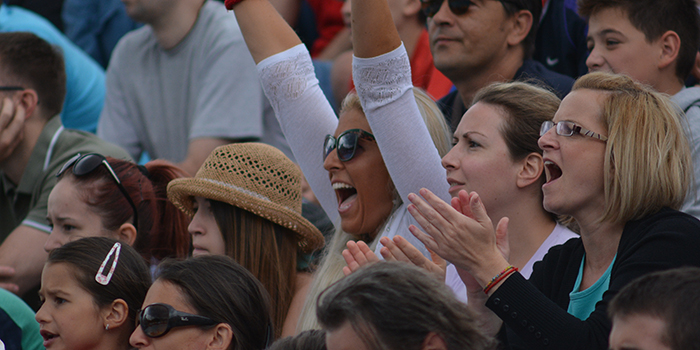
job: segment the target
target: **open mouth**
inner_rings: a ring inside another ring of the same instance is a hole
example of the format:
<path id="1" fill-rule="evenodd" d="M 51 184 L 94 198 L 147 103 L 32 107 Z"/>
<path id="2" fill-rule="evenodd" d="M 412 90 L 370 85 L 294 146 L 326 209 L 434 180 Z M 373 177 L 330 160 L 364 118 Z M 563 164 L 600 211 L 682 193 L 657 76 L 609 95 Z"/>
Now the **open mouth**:
<path id="1" fill-rule="evenodd" d="M 40 333 L 40 334 L 43 338 L 45 343 L 50 341 L 55 338 L 59 336 L 57 335 L 45 330 L 41 330 Z"/>
<path id="2" fill-rule="evenodd" d="M 335 182 L 332 186 L 336 193 L 336 195 L 339 205 L 339 210 L 347 209 L 355 198 L 357 197 L 357 190 L 352 186 L 348 184 L 340 182 Z"/>
<path id="3" fill-rule="evenodd" d="M 562 173 L 561 169 L 553 162 L 548 160 L 544 163 L 545 167 L 545 171 L 547 179 L 547 183 L 549 183 L 561 177 Z"/>

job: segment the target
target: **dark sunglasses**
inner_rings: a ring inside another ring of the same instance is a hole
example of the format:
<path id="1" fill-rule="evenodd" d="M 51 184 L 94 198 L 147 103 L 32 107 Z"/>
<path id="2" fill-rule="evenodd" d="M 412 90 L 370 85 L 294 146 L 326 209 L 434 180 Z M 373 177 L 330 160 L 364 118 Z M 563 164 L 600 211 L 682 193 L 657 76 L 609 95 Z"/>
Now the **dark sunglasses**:
<path id="1" fill-rule="evenodd" d="M 324 142 L 324 148 L 323 159 L 324 161 L 331 152 L 335 149 L 337 149 L 337 155 L 339 159 L 344 162 L 351 160 L 354 157 L 357 146 L 360 139 L 365 139 L 371 141 L 375 141 L 375 136 L 366 131 L 359 129 L 351 129 L 343 132 L 336 138 L 331 135 L 327 135 Z"/>
<path id="2" fill-rule="evenodd" d="M 187 326 L 211 326 L 219 323 L 207 317 L 198 315 L 191 314 L 175 310 L 172 306 L 161 303 L 156 303 L 147 306 L 138 313 L 136 321 L 136 326 L 140 326 L 145 335 L 151 338 L 155 338 L 163 336 L 169 332 L 173 328 Z"/>
<path id="3" fill-rule="evenodd" d="M 440 9 L 444 0 L 420 0 L 423 14 L 427 17 L 433 17 Z M 450 11 L 456 15 L 462 15 L 468 12 L 469 7 L 474 3 L 470 0 L 447 0 Z M 503 3 L 506 0 L 495 0 Z"/>
<path id="4" fill-rule="evenodd" d="M 77 177 L 86 175 L 94 171 L 101 165 L 105 166 L 119 189 L 126 199 L 132 208 L 133 212 L 133 221 L 134 227 L 138 229 L 138 218 L 136 206 L 113 169 L 102 154 L 92 153 L 82 155 L 79 153 L 66 162 L 56 175 L 56 177 L 60 177 L 64 172 L 72 166 L 72 173 Z"/>

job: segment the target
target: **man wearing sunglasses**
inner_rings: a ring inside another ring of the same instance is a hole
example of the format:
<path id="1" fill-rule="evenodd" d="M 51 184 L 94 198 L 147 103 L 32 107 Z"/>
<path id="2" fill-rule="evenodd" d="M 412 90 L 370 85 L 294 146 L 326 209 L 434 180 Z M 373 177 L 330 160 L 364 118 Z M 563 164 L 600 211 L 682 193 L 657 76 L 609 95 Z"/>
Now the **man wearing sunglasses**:
<path id="1" fill-rule="evenodd" d="M 17 32 L 13 33 L 0 33 L 0 243 L 0 285 L 20 295 L 38 285 L 41 271 L 47 256 L 43 246 L 52 228 L 47 225 L 47 199 L 55 183 L 55 174 L 65 162 L 77 153 L 97 152 L 119 158 L 128 158 L 128 154 L 118 147 L 101 140 L 92 134 L 63 128 L 59 115 L 64 102 L 66 78 L 63 59 L 59 51 L 34 34 Z M 30 293 L 33 298 L 37 293 Z"/>
<path id="2" fill-rule="evenodd" d="M 435 66 L 454 83 L 456 90 L 441 99 L 442 110 L 454 130 L 477 91 L 493 82 L 518 80 L 537 81 L 554 89 L 561 98 L 567 94 L 573 84 L 572 78 L 550 71 L 540 63 L 530 59 L 534 50 L 535 37 L 542 6 L 541 0 L 421 0 L 424 13 L 428 18 L 428 27 L 431 48 Z"/>

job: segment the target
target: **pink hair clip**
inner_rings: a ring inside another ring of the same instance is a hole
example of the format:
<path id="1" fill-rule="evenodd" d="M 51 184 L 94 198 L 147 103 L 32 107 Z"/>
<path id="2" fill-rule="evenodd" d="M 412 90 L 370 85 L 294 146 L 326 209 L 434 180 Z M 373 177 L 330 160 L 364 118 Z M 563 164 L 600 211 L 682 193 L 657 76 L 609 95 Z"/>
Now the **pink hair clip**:
<path id="1" fill-rule="evenodd" d="M 121 244 L 118 242 L 116 242 L 111 249 L 105 258 L 100 267 L 94 279 L 99 283 L 103 285 L 108 285 L 112 277 L 118 262 L 118 259 L 120 254 Z M 114 253 L 114 259 L 112 263 L 111 267 L 109 271 L 105 276 L 104 272 L 105 268 L 110 258 Z"/>

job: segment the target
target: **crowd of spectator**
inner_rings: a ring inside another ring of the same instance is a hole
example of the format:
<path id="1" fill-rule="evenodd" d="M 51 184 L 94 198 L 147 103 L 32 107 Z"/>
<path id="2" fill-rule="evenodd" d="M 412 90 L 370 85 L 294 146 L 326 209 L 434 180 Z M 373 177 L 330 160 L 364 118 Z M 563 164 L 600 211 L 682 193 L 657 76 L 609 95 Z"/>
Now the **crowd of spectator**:
<path id="1" fill-rule="evenodd" d="M 700 84 L 700 0 L 669 0 L 4 0 L 0 5 L 0 349 L 409 349 L 630 349 L 661 350 L 700 349 L 698 293 L 700 276 Z"/>

